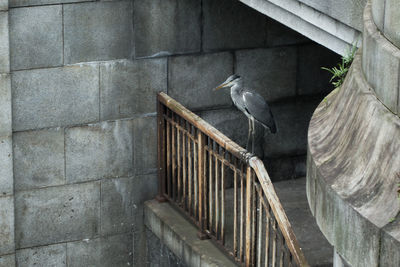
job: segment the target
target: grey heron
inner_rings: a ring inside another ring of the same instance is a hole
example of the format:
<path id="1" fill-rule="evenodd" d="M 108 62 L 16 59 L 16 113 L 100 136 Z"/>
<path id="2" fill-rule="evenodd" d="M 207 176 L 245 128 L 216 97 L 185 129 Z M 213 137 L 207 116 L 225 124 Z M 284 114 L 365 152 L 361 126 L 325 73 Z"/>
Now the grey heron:
<path id="1" fill-rule="evenodd" d="M 234 74 L 227 78 L 227 80 L 217 87 L 216 86 L 215 90 L 222 88 L 230 88 L 230 92 L 231 98 L 235 106 L 247 116 L 249 125 L 247 143 L 246 148 L 248 151 L 250 139 L 250 135 L 252 138 L 252 153 L 254 153 L 254 149 L 255 121 L 256 121 L 266 128 L 268 128 L 271 133 L 276 133 L 276 126 L 273 115 L 267 103 L 262 96 L 255 92 L 245 87 L 244 87 L 242 79 L 239 75 Z"/>

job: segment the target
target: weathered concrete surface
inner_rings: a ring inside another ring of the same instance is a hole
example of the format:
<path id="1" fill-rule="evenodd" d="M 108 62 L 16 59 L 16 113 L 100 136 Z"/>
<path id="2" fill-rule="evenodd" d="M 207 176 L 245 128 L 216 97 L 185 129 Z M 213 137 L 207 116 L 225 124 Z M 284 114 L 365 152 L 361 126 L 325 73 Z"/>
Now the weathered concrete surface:
<path id="1" fill-rule="evenodd" d="M 66 172 L 66 178 L 68 183 L 73 183 L 104 178 L 129 177 L 133 174 L 132 154 L 133 155 L 132 123 L 131 119 L 112 122 L 103 122 L 86 126 L 79 126 L 66 129 L 65 138 Z"/>
<path id="2" fill-rule="evenodd" d="M 387 225 L 383 230 L 381 237 L 381 243 L 382 241 L 381 249 L 380 262 L 380 266 L 400 266 L 400 216 L 397 216 L 396 220 L 392 223 Z"/>
<path id="3" fill-rule="evenodd" d="M 100 182 L 93 182 L 83 184 L 53 187 L 28 191 L 17 192 L 15 195 L 15 205 L 16 209 L 15 220 L 16 247 L 21 248 L 44 245 L 87 238 L 92 238 L 98 234 L 100 223 Z"/>
<path id="4" fill-rule="evenodd" d="M 15 7 L 34 6 L 39 6 L 46 5 L 61 4 L 67 3 L 82 2 L 88 2 L 92 0 L 8 0 L 9 2 L 10 7 Z"/>
<path id="5" fill-rule="evenodd" d="M 7 254 L 9 255 L 4 255 L 0 256 L 0 267 L 8 267 L 15 266 L 15 254 Z"/>
<path id="6" fill-rule="evenodd" d="M 99 66 L 92 64 L 83 64 L 81 65 L 73 65 L 60 68 L 38 69 L 14 72 L 11 78 L 12 84 L 13 130 L 16 131 L 49 127 L 63 126 L 90 122 L 98 120 L 99 116 L 99 79 L 98 75 L 99 71 Z"/>
<path id="7" fill-rule="evenodd" d="M 201 4 L 200 0 L 159 0 L 155 1 L 151 0 L 141 0 L 134 3 L 135 47 L 135 57 L 142 57 L 150 56 L 161 53 L 168 54 L 176 54 L 200 51 L 201 35 L 200 31 L 201 15 Z"/>
<path id="8" fill-rule="evenodd" d="M 400 67 L 400 48 L 396 47 L 381 34 L 373 20 L 371 9 L 371 4 L 367 4 L 364 14 L 364 16 L 363 55 L 362 63 L 364 72 L 367 80 L 380 100 L 386 106 L 394 113 L 400 115 L 400 110 L 398 100 L 400 97 L 400 83 L 399 79 Z"/>
<path id="9" fill-rule="evenodd" d="M 308 136 L 309 147 L 307 182 L 308 198 L 314 215 L 321 230 L 340 255 L 353 266 L 377 266 L 382 249 L 380 240 L 381 230 L 400 211 L 400 205 L 397 199 L 397 188 L 398 178 L 396 174 L 400 165 L 400 156 L 398 152 L 400 148 L 400 139 L 394 137 L 400 136 L 400 121 L 399 117 L 390 112 L 375 96 L 364 77 L 361 66 L 361 57 L 358 53 L 343 86 L 321 103 L 315 112 L 311 121 Z"/>
<path id="10" fill-rule="evenodd" d="M 398 30 L 400 26 L 399 18 L 400 16 L 400 3 L 395 0 L 384 0 L 386 1 L 378 0 L 371 0 L 372 8 L 372 15 L 375 23 L 379 29 L 384 35 L 388 40 L 398 47 L 400 47 L 400 34 Z"/>
<path id="11" fill-rule="evenodd" d="M 353 43 L 357 43 L 360 36 L 361 27 L 357 27 L 356 25 L 348 26 L 345 21 L 341 21 L 331 17 L 327 14 L 307 5 L 302 3 L 297 0 L 239 0 L 264 14 L 309 38 L 314 41 L 326 47 L 339 54 L 343 55 L 346 53 L 347 47 Z M 353 7 L 348 5 L 348 1 L 342 0 L 339 2 L 348 8 L 342 9 L 340 7 L 341 17 L 346 18 L 352 17 L 357 18 L 361 23 L 361 19 L 356 16 L 349 15 L 353 10 L 362 15 L 362 2 Z M 325 3 L 339 3 L 338 1 L 331 0 L 327 1 L 317 1 L 325 5 Z M 362 45 L 359 41 L 358 45 Z"/>
<path id="12" fill-rule="evenodd" d="M 230 96 L 220 91 L 212 90 L 225 80 L 228 76 L 232 74 L 233 68 L 233 55 L 227 51 L 223 53 L 172 57 L 169 61 L 169 70 L 168 77 L 169 85 L 168 91 L 169 95 L 181 103 L 186 107 L 193 110 L 210 108 L 211 107 L 229 105 L 231 104 Z"/>
<path id="13" fill-rule="evenodd" d="M 8 12 L 0 12 L 0 73 L 9 73 L 10 69 L 10 63 L 9 59 L 10 55 L 9 46 L 9 27 Z"/>
<path id="14" fill-rule="evenodd" d="M 65 242 L 64 244 L 58 244 L 47 246 L 39 247 L 17 250 L 16 255 L 17 266 L 21 267 L 42 266 L 50 266 L 65 267 L 67 266 L 66 259 L 66 246 Z"/>
<path id="15" fill-rule="evenodd" d="M 6 11 L 8 10 L 9 0 L 0 0 L 0 11 Z"/>
<path id="16" fill-rule="evenodd" d="M 0 255 L 6 255 L 4 254 L 14 253 L 15 248 L 14 237 L 15 239 L 14 232 L 14 198 L 11 196 L 1 196 L 0 199 L 0 241 L 1 239 L 0 246 Z"/>
<path id="17" fill-rule="evenodd" d="M 132 259 L 132 236 L 129 232 L 124 234 L 92 239 L 86 239 L 81 241 L 71 242 L 67 243 L 67 258 L 68 266 L 73 267 L 82 267 L 91 266 L 106 267 L 113 266 L 118 267 L 129 266 L 133 264 Z"/>
<path id="18" fill-rule="evenodd" d="M 203 18 L 204 22 L 203 27 L 203 49 L 207 51 L 212 50 L 235 49 L 241 48 L 262 47 L 265 45 L 267 32 L 266 23 L 267 21 L 265 16 L 236 0 L 221 0 L 217 1 L 211 0 L 203 0 Z"/>
<path id="19" fill-rule="evenodd" d="M 266 46 L 269 47 L 279 46 L 292 45 L 298 44 L 309 43 L 310 41 L 309 39 L 297 32 L 289 28 L 273 19 L 266 17 L 267 21 L 266 29 L 267 33 L 266 40 Z"/>
<path id="20" fill-rule="evenodd" d="M 64 15 L 64 45 L 65 63 L 70 63 L 116 59 L 130 58 L 133 45 L 132 1 L 114 1 L 112 2 L 104 2 L 82 3 L 65 5 L 63 9 Z"/>
<path id="21" fill-rule="evenodd" d="M 27 69 L 45 67 L 59 66 L 63 64 L 63 32 L 62 9 L 62 5 L 55 5 L 53 6 L 47 6 L 11 9 L 10 12 L 10 49 L 11 54 L 10 61 L 12 70 Z"/>
<path id="22" fill-rule="evenodd" d="M 296 95 L 296 65 L 297 51 L 295 47 L 281 47 L 279 48 L 260 49 L 250 50 L 242 50 L 236 52 L 236 72 L 244 78 L 245 85 L 254 90 L 264 97 L 265 100 L 270 102 L 278 99 Z"/>
<path id="23" fill-rule="evenodd" d="M 157 121 L 155 116 L 148 116 L 144 117 L 133 119 L 133 138 L 134 142 L 133 153 L 133 162 L 134 170 L 135 174 L 142 174 L 155 173 L 157 170 Z"/>
<path id="24" fill-rule="evenodd" d="M 10 75 L 8 74 L 0 74 L 0 136 L 9 136 L 12 130 L 11 105 L 11 90 Z"/>
<path id="25" fill-rule="evenodd" d="M 200 240 L 197 236 L 197 228 L 188 221 L 168 203 L 159 203 L 154 200 L 145 202 L 145 224 L 176 256 L 182 260 L 185 265 L 192 266 L 236 266 L 236 264 L 216 247 L 210 240 Z"/>
<path id="26" fill-rule="evenodd" d="M 12 136 L 6 137 L 0 137 L 0 196 L 11 195 L 13 194 L 13 161 L 12 140 Z"/>
<path id="27" fill-rule="evenodd" d="M 333 247 L 328 242 L 320 231 L 310 211 L 307 200 L 306 193 L 306 178 L 300 178 L 300 179 L 284 181 L 282 182 L 274 183 L 274 187 L 279 198 L 287 215 L 300 246 L 310 266 L 332 266 L 333 254 Z"/>
<path id="28" fill-rule="evenodd" d="M 100 113 L 100 120 L 124 118 L 122 117 L 130 117 L 135 114 L 140 114 L 156 112 L 156 93 L 161 91 L 166 92 L 167 88 L 167 58 L 161 59 L 147 59 L 132 61 L 128 60 L 103 63 L 100 66 L 100 90 L 101 94 Z"/>
<path id="29" fill-rule="evenodd" d="M 14 172 L 15 190 L 26 190 L 50 186 L 60 185 L 65 183 L 65 175 L 64 140 L 64 129 L 60 128 L 45 130 L 21 132 L 14 133 L 13 138 L 14 160 Z"/>

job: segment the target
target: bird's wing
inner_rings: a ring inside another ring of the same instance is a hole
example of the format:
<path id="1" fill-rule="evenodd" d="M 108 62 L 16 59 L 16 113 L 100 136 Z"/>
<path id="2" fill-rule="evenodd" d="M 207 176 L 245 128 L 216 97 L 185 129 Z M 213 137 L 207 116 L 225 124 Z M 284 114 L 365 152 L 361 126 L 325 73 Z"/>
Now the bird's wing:
<path id="1" fill-rule="evenodd" d="M 243 100 L 245 107 L 245 108 L 249 114 L 250 114 L 257 120 L 269 128 L 272 133 L 276 133 L 276 127 L 273 115 L 268 105 L 262 96 L 254 92 L 248 91 L 247 91 L 243 93 Z"/>

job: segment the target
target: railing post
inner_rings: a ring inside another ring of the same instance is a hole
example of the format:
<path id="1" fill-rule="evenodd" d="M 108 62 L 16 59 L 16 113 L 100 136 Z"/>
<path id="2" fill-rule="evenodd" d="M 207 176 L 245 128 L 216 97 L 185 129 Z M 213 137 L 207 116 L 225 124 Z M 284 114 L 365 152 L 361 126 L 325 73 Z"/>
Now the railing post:
<path id="1" fill-rule="evenodd" d="M 251 217 L 251 191 L 252 183 L 251 179 L 252 177 L 251 172 L 252 170 L 250 166 L 247 166 L 246 175 L 246 222 L 245 227 L 246 225 L 245 236 L 245 265 L 246 267 L 251 266 L 251 236 L 251 221 L 250 223 Z"/>
<path id="2" fill-rule="evenodd" d="M 164 109 L 163 105 L 159 100 L 159 94 L 157 97 L 157 136 L 158 158 L 158 194 L 155 199 L 159 202 L 166 202 L 167 200 L 164 195 L 165 191 L 165 182 L 166 177 L 165 168 L 165 125 L 163 116 L 164 114 Z"/>
<path id="3" fill-rule="evenodd" d="M 205 192 L 204 188 L 205 180 L 205 171 L 204 164 L 205 160 L 204 156 L 205 148 L 205 138 L 204 133 L 203 135 L 201 131 L 198 131 L 197 137 L 198 143 L 198 177 L 199 199 L 199 208 L 198 213 L 199 227 L 200 229 L 198 233 L 198 237 L 203 240 L 208 238 L 208 236 L 205 231 L 204 226 L 204 203 L 205 195 L 204 197 Z"/>

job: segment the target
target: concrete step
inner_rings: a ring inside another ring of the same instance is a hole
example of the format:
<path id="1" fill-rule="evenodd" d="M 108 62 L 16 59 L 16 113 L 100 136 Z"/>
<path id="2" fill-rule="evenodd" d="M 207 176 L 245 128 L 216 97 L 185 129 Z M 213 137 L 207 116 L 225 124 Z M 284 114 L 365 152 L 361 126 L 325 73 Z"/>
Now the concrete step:
<path id="1" fill-rule="evenodd" d="M 145 225 L 151 231 L 187 266 L 236 266 L 236 264 L 227 256 L 210 240 L 199 240 L 197 236 L 197 228 L 168 203 L 160 203 L 153 200 L 145 203 Z M 305 178 L 280 182 L 274 184 L 278 195 L 282 203 L 303 251 L 309 264 L 314 267 L 325 267 L 332 266 L 333 254 L 333 249 L 321 233 L 308 207 L 308 203 L 306 197 Z M 232 225 L 226 225 L 226 244 L 229 248 L 233 242 Z M 226 190 L 226 207 L 229 207 L 233 202 L 233 190 Z M 231 222 L 232 213 L 230 211 L 234 209 L 226 208 L 226 223 Z"/>

